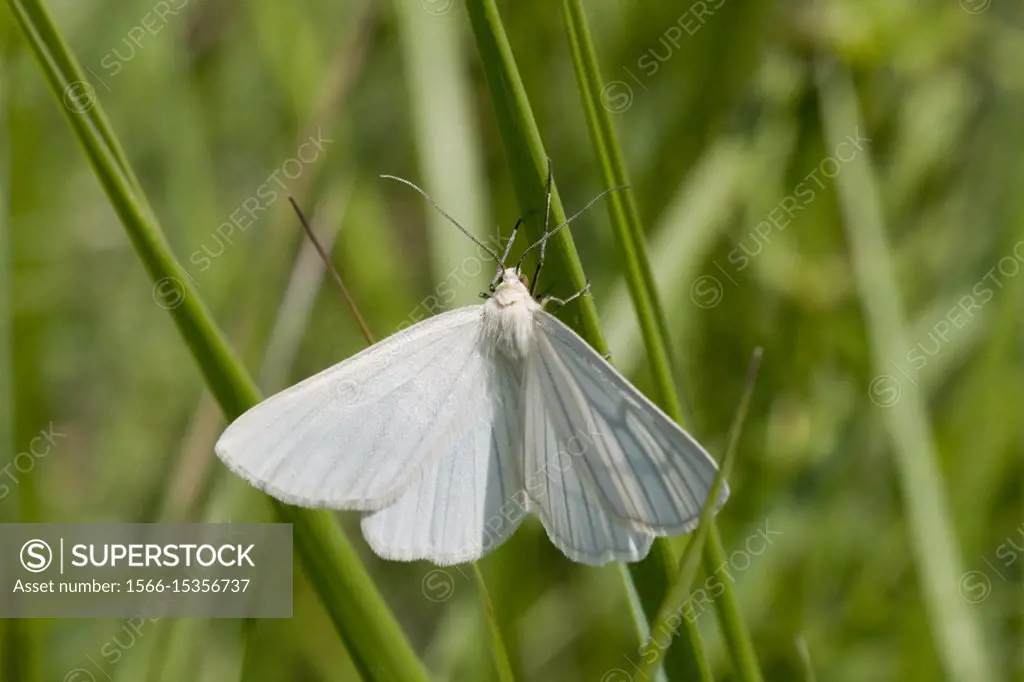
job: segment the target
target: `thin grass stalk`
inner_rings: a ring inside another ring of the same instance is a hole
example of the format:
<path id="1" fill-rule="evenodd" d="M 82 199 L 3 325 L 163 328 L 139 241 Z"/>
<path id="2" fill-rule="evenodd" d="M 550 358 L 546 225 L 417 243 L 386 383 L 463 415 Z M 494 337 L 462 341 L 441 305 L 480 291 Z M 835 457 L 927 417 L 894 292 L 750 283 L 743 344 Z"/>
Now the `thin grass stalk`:
<path id="1" fill-rule="evenodd" d="M 625 278 L 631 294 L 645 344 L 655 385 L 657 402 L 677 421 L 681 420 L 682 410 L 673 381 L 668 326 L 660 304 L 645 246 L 646 240 L 620 146 L 609 113 L 601 101 L 603 82 L 581 0 L 562 0 L 561 9 L 591 140 L 606 188 L 625 188 L 610 194 L 607 203 L 609 217 L 625 269 Z"/>
<path id="2" fill-rule="evenodd" d="M 658 632 L 673 632 L 680 621 L 691 622 L 682 612 L 690 594 L 691 585 L 698 571 L 700 556 L 710 528 L 716 503 L 734 463 L 741 433 L 747 416 L 763 351 L 758 347 L 752 355 L 748 369 L 745 384 L 730 430 L 728 444 L 719 469 L 713 481 L 708 497 L 700 513 L 697 530 L 693 533 L 680 561 L 677 573 L 651 627 L 651 641 L 655 640 Z M 675 679 L 687 679 L 672 674 L 662 647 L 654 646 L 649 649 L 653 655 L 644 657 L 638 674 L 646 680 L 656 674 L 664 658 L 667 672 Z M 749 676 L 751 672 L 744 672 L 743 676 Z M 753 674 L 759 676 L 759 672 L 754 670 Z"/>
<path id="3" fill-rule="evenodd" d="M 473 562 L 473 573 L 474 579 L 484 612 L 485 620 L 491 642 L 491 649 L 499 682 L 515 682 L 515 677 L 496 613 L 482 572 L 478 563 Z"/>
<path id="4" fill-rule="evenodd" d="M 735 213 L 735 207 L 739 202 L 742 170 L 754 155 L 754 150 L 737 139 L 725 138 L 716 143 L 701 159 L 684 182 L 680 184 L 656 224 L 652 227 L 646 248 L 655 278 L 655 287 L 664 292 L 660 307 L 678 312 L 674 322 L 678 327 L 691 328 L 693 323 L 688 323 L 689 284 L 699 276 L 698 270 Z M 634 373 L 641 367 L 643 356 L 639 351 L 644 341 L 633 321 L 635 314 L 628 286 L 622 279 L 616 281 L 600 309 L 616 365 L 626 376 Z M 679 224 L 685 224 L 687 229 L 679 229 Z M 685 407 L 686 398 L 680 398 Z"/>
<path id="5" fill-rule="evenodd" d="M 588 128 L 605 186 L 627 188 L 611 195 L 607 204 L 610 221 L 624 268 L 626 285 L 637 317 L 655 385 L 655 400 L 677 421 L 682 415 L 669 364 L 667 346 L 667 326 L 660 328 L 650 296 L 655 290 L 652 282 L 645 282 L 644 274 L 650 275 L 650 267 L 642 242 L 634 238 L 629 213 L 631 207 L 635 218 L 635 200 L 613 127 L 600 99 L 602 84 L 596 57 L 582 7 L 570 0 L 562 0 L 561 9 Z M 665 538 L 657 538 L 644 561 L 627 566 L 647 622 L 654 623 L 677 565 L 677 559 L 670 543 Z M 681 623 L 683 634 L 671 643 L 666 669 L 681 678 L 711 682 L 711 672 L 696 624 L 687 620 Z"/>
<path id="6" fill-rule="evenodd" d="M 322 283 L 324 268 L 315 246 L 307 241 L 297 253 L 285 291 L 282 295 L 261 362 L 260 385 L 269 393 L 286 387 L 286 377 L 293 364 L 301 336 L 301 330 L 306 329 L 314 301 Z M 255 495 L 236 478 L 231 480 L 219 469 L 203 472 L 204 479 L 196 495 L 168 501 L 160 520 L 182 520 L 186 509 L 193 519 L 203 522 L 243 519 L 253 522 L 270 520 L 270 509 L 256 505 Z M 151 682 L 179 679 L 187 673 L 180 662 L 189 660 L 188 652 L 194 649 L 205 633 L 196 626 L 203 621 L 181 619 L 168 622 L 167 627 L 157 631 L 158 643 L 154 651 L 164 651 L 162 656 L 150 656 Z M 351 193 L 352 181 L 346 180 L 340 183 L 342 189 L 327 202 L 324 211 L 331 217 L 325 220 L 319 238 L 329 252 L 332 247 Z M 252 647 L 260 642 L 254 633 L 263 625 L 247 620 L 242 623 L 242 679 L 250 679 L 248 671 L 264 662 Z M 199 426 L 200 434 L 192 452 L 185 448 L 179 458 L 179 475 L 200 468 L 198 462 L 190 462 L 211 448 L 217 435 Z M 217 407 L 203 399 L 192 420 L 205 425 L 205 411 Z M 248 310 L 259 304 L 260 291 L 252 289 L 241 304 Z M 173 644 L 174 653 L 169 664 L 165 659 Z"/>
<path id="7" fill-rule="evenodd" d="M 493 0 L 470 0 L 466 5 L 491 93 L 506 155 L 522 209 L 526 212 L 530 206 L 542 205 L 546 170 L 546 154 L 499 15 Z M 676 563 L 670 546 L 663 541 L 656 541 L 646 561 L 631 566 L 634 581 L 639 585 L 654 585 L 654 589 L 645 589 L 640 597 L 645 613 L 655 614 L 667 589 L 669 575 L 674 574 Z M 718 599 L 723 628 L 735 643 L 737 661 L 746 652 L 748 661 L 753 650 L 738 610 L 735 598 L 724 600 L 729 593 Z M 577 285 L 582 285 L 584 279 L 574 245 L 567 231 L 561 231 L 565 237 L 559 243 L 567 278 Z M 596 317 L 591 318 L 592 303 L 585 297 L 581 300 L 583 335 L 601 353 L 606 346 Z M 724 551 L 716 530 L 712 526 L 707 561 L 716 565 L 724 563 Z M 552 200 L 553 220 L 560 221 L 565 216 L 555 187 Z M 699 649 L 695 649 L 695 658 L 703 676 L 709 675 Z M 739 669 L 751 670 L 751 666 L 742 664 Z"/>
<path id="8" fill-rule="evenodd" d="M 88 118 L 65 106 L 64 114 L 84 149 L 94 171 L 152 279 L 156 282 L 155 294 L 165 296 L 174 293 L 172 317 L 199 365 L 207 384 L 229 419 L 236 417 L 261 399 L 254 383 L 233 354 L 198 295 L 180 272 L 156 220 L 146 208 L 147 204 L 123 169 L 108 140 L 116 140 L 112 130 L 98 131 L 95 124 L 106 120 L 101 111 Z M 358 670 L 366 680 L 427 680 L 427 674 L 333 516 L 328 512 L 302 509 L 272 502 L 279 519 L 292 524 L 296 550 L 308 575 Z M 77 66 L 46 11 L 37 0 L 7 0 L 29 42 L 58 101 L 70 86 Z M 99 102 L 93 102 L 93 109 L 100 110 Z"/>
<path id="9" fill-rule="evenodd" d="M 514 682 L 510 661 L 495 611 L 482 573 L 478 565 L 474 562 L 473 567 L 474 580 L 480 597 L 485 619 L 491 639 L 493 657 L 499 679 L 503 682 Z M 306 219 L 300 208 L 293 199 L 289 197 L 309 240 L 314 246 L 321 259 L 328 268 L 338 286 L 347 306 L 356 320 L 368 346 L 372 346 L 376 340 L 357 304 L 348 289 L 338 271 L 334 268 L 326 251 L 320 243 L 312 226 Z"/>
<path id="10" fill-rule="evenodd" d="M 503 25 L 494 0 L 467 0 L 466 7 L 493 104 L 503 147 L 526 228 L 534 239 L 542 234 L 542 220 L 530 216 L 531 210 L 544 206 L 548 172 L 548 158 Z M 573 289 L 582 289 L 586 280 L 570 230 L 561 230 L 553 239 L 555 246 L 549 253 L 546 272 L 568 282 Z M 647 561 L 630 566 L 638 572 L 633 579 L 636 584 L 667 584 L 667 577 L 675 570 L 676 562 L 670 544 L 655 541 Z M 567 320 L 598 352 L 607 353 L 607 347 L 591 296 L 584 296 L 579 299 L 580 320 Z M 625 583 L 624 592 L 630 600 L 635 592 L 639 595 L 642 609 L 630 609 L 634 620 L 638 611 L 655 614 L 665 590 L 643 594 Z M 558 192 L 556 181 L 551 182 L 551 224 L 562 224 L 565 214 Z M 635 622 L 638 644 L 645 624 Z M 620 571 L 624 581 L 629 579 L 630 572 Z M 707 667 L 701 655 L 698 659 Z"/>
<path id="11" fill-rule="evenodd" d="M 745 682 L 761 682 L 762 678 L 756 652 L 737 597 L 729 581 L 718 581 L 723 587 L 722 594 L 714 601 L 720 629 L 736 671 Z M 710 575 L 719 570 L 728 563 L 728 557 L 716 523 L 709 524 L 709 535 L 702 559 L 706 573 Z"/>
<path id="12" fill-rule="evenodd" d="M 674 381 L 669 350 L 671 343 L 664 314 L 661 308 L 645 246 L 645 238 L 633 192 L 628 189 L 612 196 L 608 204 L 611 222 L 621 253 L 628 286 L 640 324 L 657 392 L 655 399 L 675 421 L 686 427 L 685 420 Z M 606 186 L 628 186 L 629 179 L 610 115 L 601 100 L 603 83 L 581 0 L 563 0 L 561 7 L 592 142 Z M 750 636 L 730 583 L 723 583 L 723 593 L 715 604 L 722 630 L 738 671 L 746 682 L 755 682 L 761 678 Z M 649 557 L 650 567 L 632 569 L 648 617 L 653 618 L 666 594 L 672 572 L 660 577 L 656 569 L 664 564 L 664 556 Z M 666 663 L 666 667 L 682 677 L 691 679 L 701 672 L 699 662 L 703 655 L 696 625 L 686 620 L 683 625 L 686 634 L 672 646 L 684 648 Z M 725 563 L 725 552 L 713 518 L 704 558 L 709 571 Z M 658 539 L 655 544 L 665 544 L 666 540 Z"/>

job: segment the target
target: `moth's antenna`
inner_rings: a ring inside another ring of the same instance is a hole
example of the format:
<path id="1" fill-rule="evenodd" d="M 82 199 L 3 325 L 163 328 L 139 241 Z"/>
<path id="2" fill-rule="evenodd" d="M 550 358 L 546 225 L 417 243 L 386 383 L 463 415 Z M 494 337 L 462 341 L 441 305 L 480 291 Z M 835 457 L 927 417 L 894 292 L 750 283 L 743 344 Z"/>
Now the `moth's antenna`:
<path id="1" fill-rule="evenodd" d="M 436 210 L 468 237 L 477 245 L 484 249 L 500 264 L 502 261 L 498 254 L 494 250 L 478 239 L 446 212 L 422 189 L 413 183 L 400 177 L 385 174 L 380 176 L 381 178 L 394 180 L 404 184 L 410 187 L 422 195 L 431 205 Z"/>
<path id="2" fill-rule="evenodd" d="M 493 293 L 501 276 L 502 272 L 505 268 L 505 264 L 512 248 L 518 231 L 525 219 L 537 211 L 530 211 L 522 217 L 518 218 L 511 232 L 507 243 L 499 261 L 498 267 L 489 287 L 491 292 Z"/>
<path id="3" fill-rule="evenodd" d="M 520 228 L 525 220 L 539 211 L 536 210 L 532 210 L 525 213 L 522 217 L 518 218 L 511 232 L 499 263 L 503 267 L 509 255 L 519 228 Z"/>
<path id="4" fill-rule="evenodd" d="M 374 338 L 339 274 L 333 265 L 294 198 L 289 195 L 288 199 L 296 213 L 303 228 L 316 249 L 319 255 L 341 290 L 351 311 L 357 322 L 368 344 L 373 345 Z"/>
<path id="5" fill-rule="evenodd" d="M 552 193 L 553 175 L 553 168 L 551 158 L 547 158 L 548 175 L 546 185 L 546 191 L 544 229 L 542 234 L 546 234 L 548 230 L 550 215 L 550 210 Z M 539 276 L 544 264 L 546 248 L 546 240 L 542 245 L 532 281 L 530 284 L 530 294 L 534 297 L 539 281 Z"/>
<path id="6" fill-rule="evenodd" d="M 562 223 L 544 234 L 540 239 L 526 248 L 521 255 L 517 268 L 521 265 L 527 253 L 539 246 L 543 246 L 548 239 L 566 227 L 577 218 L 587 211 L 590 207 L 603 197 L 612 192 L 620 190 L 627 189 L 628 185 L 609 188 L 603 191 L 595 197 L 582 208 Z"/>
<path id="7" fill-rule="evenodd" d="M 503 267 L 513 245 L 517 232 L 525 218 L 520 217 L 516 222 L 510 234 L 510 236 L 505 249 L 498 263 Z"/>
<path id="8" fill-rule="evenodd" d="M 544 233 L 547 233 L 549 224 L 553 178 L 553 170 L 551 158 L 547 157 L 547 163 L 548 175 L 546 185 L 546 201 L 545 212 Z"/>
<path id="9" fill-rule="evenodd" d="M 515 240 L 517 232 L 523 221 L 523 218 L 518 218 L 512 230 L 508 241 L 498 263 L 495 274 L 490 283 L 489 290 L 493 293 L 496 289 L 499 280 L 505 267 L 505 262 L 508 257 Z"/>

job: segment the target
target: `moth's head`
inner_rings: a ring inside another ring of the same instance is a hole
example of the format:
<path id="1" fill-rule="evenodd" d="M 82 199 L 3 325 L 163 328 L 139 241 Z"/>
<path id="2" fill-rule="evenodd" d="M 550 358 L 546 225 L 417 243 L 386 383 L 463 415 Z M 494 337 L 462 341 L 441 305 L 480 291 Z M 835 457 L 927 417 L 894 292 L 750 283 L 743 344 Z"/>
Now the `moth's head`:
<path id="1" fill-rule="evenodd" d="M 490 288 L 491 293 L 489 298 L 495 302 L 498 306 L 503 307 L 519 302 L 532 300 L 526 275 L 522 274 L 517 267 L 501 269 L 496 273 Z"/>
<path id="2" fill-rule="evenodd" d="M 492 287 L 492 292 L 504 291 L 509 292 L 513 291 L 517 292 L 528 291 L 529 287 L 529 282 L 528 278 L 525 274 L 521 273 L 519 268 L 513 267 L 501 270 L 495 277 Z"/>
<path id="3" fill-rule="evenodd" d="M 502 273 L 502 285 L 518 288 L 521 286 L 528 288 L 529 282 L 527 275 L 521 272 L 519 268 L 507 268 Z"/>

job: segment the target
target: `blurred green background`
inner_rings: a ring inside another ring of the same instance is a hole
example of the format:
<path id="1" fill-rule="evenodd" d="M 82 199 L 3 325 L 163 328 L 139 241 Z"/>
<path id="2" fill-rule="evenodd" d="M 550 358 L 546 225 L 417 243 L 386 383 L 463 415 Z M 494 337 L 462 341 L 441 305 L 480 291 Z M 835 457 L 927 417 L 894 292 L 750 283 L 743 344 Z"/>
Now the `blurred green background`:
<path id="1" fill-rule="evenodd" d="M 606 84 L 603 95 L 624 151 L 672 336 L 677 379 L 695 435 L 720 457 L 752 348 L 763 345 L 765 357 L 720 523 L 739 597 L 766 680 L 951 680 L 938 631 L 953 625 L 925 606 L 928 565 L 948 558 L 932 539 L 942 537 L 961 566 L 932 601 L 961 604 L 980 627 L 994 679 L 1024 680 L 1024 417 L 1024 152 L 1024 6 L 993 0 L 639 3 L 593 0 L 585 6 Z M 353 354 L 364 345 L 358 327 L 304 239 L 285 197 L 290 192 L 311 216 L 368 323 L 378 337 L 446 306 L 473 303 L 494 267 L 415 193 L 377 177 L 384 172 L 410 178 L 483 239 L 506 236 L 519 213 L 479 59 L 461 2 L 438 0 L 376 2 L 184 0 L 52 1 L 47 5 L 90 79 L 56 102 L 7 7 L 0 12 L 0 203 L 3 467 L 47 430 L 61 434 L 47 453 L 6 471 L 17 480 L 0 504 L 4 521 L 270 520 L 264 501 L 226 473 L 211 449 L 225 423 L 166 311 L 176 289 L 151 284 L 60 111 L 101 101 L 179 260 L 264 391 L 270 393 Z M 293 620 L 153 622 L 133 637 L 119 621 L 30 621 L 5 633 L 43 680 L 238 680 L 244 627 L 255 627 L 256 680 L 349 680 L 357 677 L 316 597 L 297 570 Z M 636 654 L 619 568 L 574 566 L 532 521 L 482 563 L 518 676 L 526 680 L 605 680 Z M 501 2 L 504 23 L 569 213 L 604 189 L 586 126 L 562 21 L 555 2 Z M 437 680 L 487 680 L 494 676 L 483 618 L 469 570 L 382 562 L 365 548 L 354 513 L 340 517 L 415 648 Z M 644 389 L 651 387 L 642 344 L 604 208 L 596 206 L 572 226 L 615 363 Z M 833 131 L 822 87 L 826 59 L 852 75 L 862 119 Z M 718 680 L 733 679 L 711 608 L 699 620 Z M 878 198 L 884 241 L 856 225 Z M 907 514 L 913 496 L 945 502 L 933 514 Z M 750 540 L 771 529 L 765 549 L 753 555 Z M 566 283 L 547 278 L 550 294 L 572 294 Z M 23 675 L 7 660 L 5 681 Z"/>

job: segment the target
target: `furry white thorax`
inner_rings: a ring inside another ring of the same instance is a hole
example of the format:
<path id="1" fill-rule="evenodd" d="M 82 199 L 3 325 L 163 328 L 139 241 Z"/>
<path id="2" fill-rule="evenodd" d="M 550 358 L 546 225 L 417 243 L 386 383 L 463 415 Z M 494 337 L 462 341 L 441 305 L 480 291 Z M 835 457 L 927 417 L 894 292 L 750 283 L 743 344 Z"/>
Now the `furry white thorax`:
<path id="1" fill-rule="evenodd" d="M 520 359 L 526 357 L 533 334 L 533 317 L 535 312 L 541 309 L 541 305 L 532 297 L 527 286 L 521 280 L 519 270 L 509 267 L 502 272 L 501 279 L 492 295 L 484 305 L 484 334 L 490 338 L 505 355 L 512 359 Z"/>

